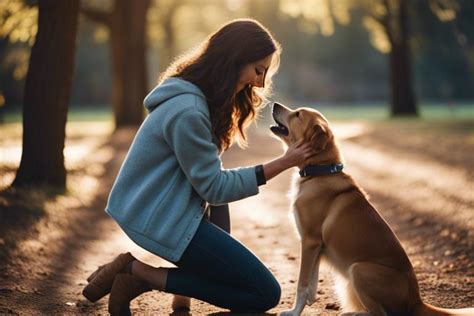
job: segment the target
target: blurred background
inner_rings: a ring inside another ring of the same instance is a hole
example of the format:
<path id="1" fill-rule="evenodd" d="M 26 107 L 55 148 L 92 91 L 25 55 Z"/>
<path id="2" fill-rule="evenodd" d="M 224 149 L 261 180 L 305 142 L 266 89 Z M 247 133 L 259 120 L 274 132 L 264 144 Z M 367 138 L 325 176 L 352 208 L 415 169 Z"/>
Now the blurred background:
<path id="1" fill-rule="evenodd" d="M 107 313 L 106 300 L 94 305 L 85 303 L 80 294 L 87 275 L 121 251 L 140 251 L 103 211 L 111 187 L 136 132 L 146 114 L 142 103 L 145 96 L 155 85 L 160 74 L 174 58 L 191 49 L 229 20 L 248 17 L 257 19 L 272 32 L 283 48 L 279 72 L 274 77 L 274 92 L 269 101 L 279 101 L 291 107 L 308 106 L 321 110 L 329 119 L 346 159 L 345 168 L 370 195 L 371 199 L 396 232 L 413 263 L 423 297 L 430 303 L 447 307 L 462 307 L 474 304 L 474 185 L 474 0 L 0 0 L 0 314 L 18 313 L 22 314 Z M 263 188 L 260 195 L 231 204 L 233 234 L 273 268 L 285 294 L 277 310 L 291 307 L 298 267 L 298 242 L 288 219 L 288 190 L 293 170 L 289 170 Z M 282 154 L 281 143 L 269 136 L 270 113 L 267 105 L 256 125 L 249 129 L 249 147 L 245 151 L 234 146 L 222 156 L 225 168 L 261 164 Z M 134 302 L 134 311 L 162 314 L 169 312 L 170 298 L 156 293 Z M 325 281 L 320 301 L 308 313 L 339 314 L 339 308 Z M 199 314 L 218 312 L 218 308 L 201 303 L 192 308 Z M 147 252 L 141 259 L 158 259 Z"/>
<path id="2" fill-rule="evenodd" d="M 138 127 L 146 115 L 142 102 L 144 97 L 156 84 L 160 73 L 178 56 L 198 45 L 211 33 L 230 20 L 245 17 L 255 18 L 270 29 L 283 48 L 279 72 L 274 78 L 274 93 L 269 101 L 279 101 L 292 107 L 305 106 L 316 107 L 332 120 L 384 120 L 397 118 L 450 120 L 453 125 L 459 120 L 471 120 L 462 126 L 470 126 L 474 115 L 474 0 L 306 0 L 138 0 L 75 0 L 64 3 L 60 1 L 2 0 L 0 7 L 0 124 L 17 123 L 22 132 L 9 134 L 14 124 L 3 130 L 3 160 L 9 160 L 11 174 L 22 157 L 14 185 L 43 183 L 66 187 L 66 173 L 63 154 L 66 122 L 83 121 L 110 122 L 112 131 L 125 127 Z M 6 140 L 11 139 L 22 136 L 22 149 L 7 146 Z M 264 125 L 269 123 L 269 106 L 261 115 Z M 14 179 L 10 176 L 1 178 L 5 184 Z"/>
<path id="3" fill-rule="evenodd" d="M 270 29 L 283 47 L 280 71 L 275 78 L 274 98 L 291 104 L 372 107 L 375 114 L 382 116 L 388 115 L 392 91 L 401 96 L 409 114 L 430 104 L 439 115 L 462 115 L 472 110 L 474 94 L 474 2 L 469 0 L 419 0 L 403 1 L 405 13 L 397 7 L 397 1 L 342 0 L 338 1 L 322 0 L 143 0 L 137 1 L 105 0 L 83 0 L 80 7 L 75 54 L 75 68 L 71 91 L 70 110 L 87 109 L 101 115 L 111 115 L 111 105 L 119 106 L 126 99 L 138 108 L 143 98 L 143 91 L 149 91 L 156 82 L 159 74 L 176 56 L 190 49 L 228 20 L 241 17 L 254 17 Z M 30 54 L 37 30 L 38 8 L 35 1 L 0 1 L 1 26 L 0 31 L 0 119 L 4 121 L 17 120 L 22 107 L 24 88 Z M 145 84 L 137 89 L 142 93 L 124 92 L 119 97 L 117 91 L 133 85 Z M 144 58 L 141 70 L 134 66 L 140 64 L 140 58 Z M 402 70 L 400 75 L 391 68 Z M 410 68 L 401 69 L 406 62 Z M 393 81 L 402 81 L 398 87 Z M 122 21 L 115 24 L 111 19 Z"/>

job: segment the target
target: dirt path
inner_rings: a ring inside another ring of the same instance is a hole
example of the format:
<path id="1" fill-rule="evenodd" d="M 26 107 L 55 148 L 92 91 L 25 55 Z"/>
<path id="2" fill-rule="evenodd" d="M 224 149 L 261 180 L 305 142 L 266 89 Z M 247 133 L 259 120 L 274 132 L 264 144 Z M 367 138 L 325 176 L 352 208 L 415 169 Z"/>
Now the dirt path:
<path id="1" fill-rule="evenodd" d="M 395 230 L 415 267 L 423 297 L 427 302 L 444 307 L 474 306 L 473 183 L 469 176 L 472 170 L 457 162 L 451 163 L 433 154 L 420 155 L 399 146 L 388 146 L 384 140 L 373 136 L 370 126 L 360 123 L 334 124 L 337 134 L 343 139 L 341 143 L 346 159 L 347 170 L 369 192 L 372 201 Z M 78 187 L 88 187 L 91 193 L 82 198 L 75 192 L 62 200 L 39 199 L 44 214 L 31 222 L 36 231 L 27 235 L 8 252 L 8 265 L 1 266 L 0 299 L 0 313 L 41 314 L 106 314 L 106 298 L 95 304 L 86 302 L 80 294 L 88 274 L 99 265 L 113 258 L 117 253 L 130 250 L 141 259 L 155 265 L 168 264 L 135 246 L 103 212 L 108 192 L 134 133 L 129 130 L 118 134 L 110 141 L 99 142 L 89 148 L 90 152 L 84 154 L 85 160 L 92 157 L 113 158 L 101 169 L 102 160 L 75 167 L 78 178 L 72 177 Z M 268 313 L 277 313 L 291 307 L 296 286 L 299 261 L 299 244 L 288 208 L 289 204 L 287 194 L 294 171 L 287 171 L 261 188 L 260 193 L 256 196 L 231 204 L 232 234 L 250 248 L 274 272 L 282 287 L 282 296 L 280 305 Z M 261 163 L 271 159 L 282 152 L 280 142 L 268 136 L 266 129 L 253 130 L 250 139 L 250 147 L 245 151 L 234 148 L 224 155 L 225 168 Z M 307 315 L 338 313 L 338 306 L 331 288 L 331 272 L 323 271 L 320 275 L 318 291 L 320 299 L 312 306 L 304 310 Z M 132 311 L 150 314 L 170 314 L 171 295 L 154 291 L 141 296 L 132 303 Z M 206 303 L 192 300 L 192 314 L 218 313 L 223 311 Z M 93 175 L 87 181 L 79 176 L 80 171 Z M 10 240 L 4 236 L 0 241 L 7 246 Z M 473 148 L 468 146 L 466 160 Z"/>

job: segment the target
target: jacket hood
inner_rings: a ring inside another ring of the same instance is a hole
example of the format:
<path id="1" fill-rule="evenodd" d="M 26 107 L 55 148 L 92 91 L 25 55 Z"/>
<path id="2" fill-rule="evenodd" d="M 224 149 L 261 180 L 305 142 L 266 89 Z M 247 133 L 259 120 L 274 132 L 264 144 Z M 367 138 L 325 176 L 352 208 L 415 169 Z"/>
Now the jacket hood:
<path id="1" fill-rule="evenodd" d="M 186 94 L 193 94 L 202 98 L 206 99 L 202 91 L 195 85 L 190 82 L 174 77 L 172 77 L 167 79 L 160 84 L 155 87 L 144 99 L 144 105 L 148 110 L 150 112 L 163 103 L 170 99 L 179 95 Z"/>

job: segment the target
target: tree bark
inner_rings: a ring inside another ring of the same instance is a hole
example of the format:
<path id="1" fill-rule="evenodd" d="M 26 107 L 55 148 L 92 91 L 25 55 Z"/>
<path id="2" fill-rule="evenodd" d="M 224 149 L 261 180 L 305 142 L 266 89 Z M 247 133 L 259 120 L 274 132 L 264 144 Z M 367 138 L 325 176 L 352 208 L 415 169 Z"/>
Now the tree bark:
<path id="1" fill-rule="evenodd" d="M 125 126 L 135 126 L 141 124 L 144 116 L 142 103 L 148 88 L 147 82 L 146 53 L 147 46 L 146 41 L 146 18 L 148 9 L 150 5 L 150 0 L 115 0 L 113 8 L 111 12 L 105 12 L 90 8 L 81 8 L 81 12 L 92 21 L 104 24 L 109 28 L 110 34 L 110 46 L 112 73 L 112 95 L 111 100 L 116 129 Z"/>
<path id="2" fill-rule="evenodd" d="M 390 102 L 391 110 L 391 116 L 418 116 L 418 111 L 414 93 L 411 69 L 411 60 L 408 39 L 408 15 L 407 0 L 398 0 L 398 14 L 394 14 L 392 18 L 393 23 L 387 23 L 386 26 L 391 46 L 391 50 L 389 54 L 390 68 L 390 84 L 391 98 Z"/>
<path id="3" fill-rule="evenodd" d="M 174 0 L 172 4 L 169 8 L 162 20 L 162 25 L 165 33 L 165 37 L 164 42 L 162 53 L 160 57 L 160 71 L 165 71 L 169 65 L 176 56 L 177 52 L 176 47 L 176 36 L 175 31 L 173 25 L 173 21 L 177 10 L 182 3 L 182 0 Z"/>
<path id="4" fill-rule="evenodd" d="M 115 0 L 115 6 L 112 14 L 111 25 L 111 47 L 113 80 L 112 103 L 115 115 L 115 120 L 116 128 L 126 126 L 135 126 L 141 124 L 143 117 L 143 100 L 147 91 L 146 50 L 146 16 L 150 1 L 148 0 L 131 1 L 127 0 Z"/>
<path id="5" fill-rule="evenodd" d="M 75 44 L 77 29 L 79 4 L 79 0 L 58 1 L 52 0 L 39 0 L 38 31 L 34 45 L 32 48 L 26 80 L 23 107 L 23 146 L 21 162 L 12 186 L 37 185 L 45 184 L 65 189 L 66 185 L 66 173 L 63 154 L 65 137 L 65 129 L 69 100 L 74 68 Z"/>

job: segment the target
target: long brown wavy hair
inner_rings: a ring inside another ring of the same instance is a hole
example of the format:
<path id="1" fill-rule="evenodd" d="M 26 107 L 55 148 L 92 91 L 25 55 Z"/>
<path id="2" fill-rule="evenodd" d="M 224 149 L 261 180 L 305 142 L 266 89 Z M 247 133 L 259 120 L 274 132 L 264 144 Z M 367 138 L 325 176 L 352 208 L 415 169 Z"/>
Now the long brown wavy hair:
<path id="1" fill-rule="evenodd" d="M 271 78 L 278 68 L 279 64 L 281 48 L 279 44 L 265 27 L 255 20 L 251 19 L 238 19 L 227 23 L 210 36 L 195 50 L 182 56 L 172 63 L 160 77 L 160 82 L 170 77 L 178 77 L 194 84 L 200 88 L 206 97 L 210 113 L 213 137 L 220 152 L 227 150 L 232 144 L 235 139 L 240 147 L 245 147 L 247 143 L 245 129 L 256 119 L 257 114 L 270 91 L 272 83 Z M 236 94 L 236 89 L 240 74 L 245 65 L 262 59 L 273 54 L 272 63 L 265 76 L 263 89 L 249 85 Z"/>

